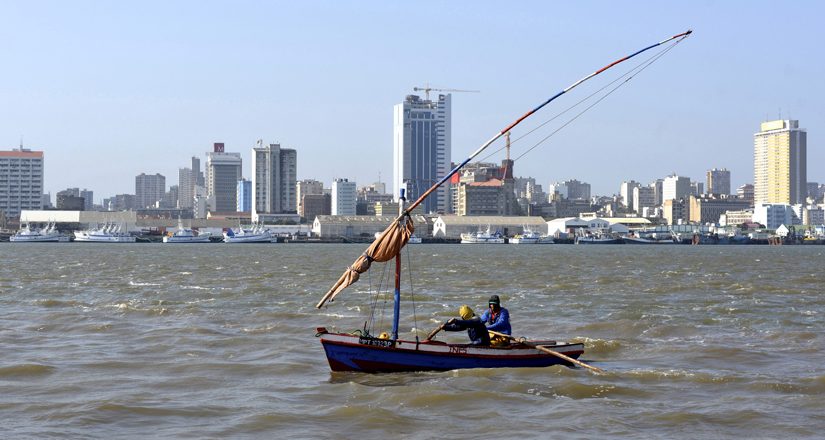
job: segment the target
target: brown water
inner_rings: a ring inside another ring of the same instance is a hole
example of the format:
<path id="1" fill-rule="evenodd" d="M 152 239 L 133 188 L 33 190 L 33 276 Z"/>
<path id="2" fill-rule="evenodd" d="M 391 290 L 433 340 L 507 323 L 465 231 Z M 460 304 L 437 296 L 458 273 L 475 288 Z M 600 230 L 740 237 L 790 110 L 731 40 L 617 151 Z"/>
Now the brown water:
<path id="1" fill-rule="evenodd" d="M 324 311 L 313 306 L 364 245 L 169 245 L 25 244 L 0 243 L 0 438 L 470 438 L 820 438 L 825 427 L 825 298 L 822 280 L 825 246 L 510 246 L 409 245 L 416 310 L 412 309 L 406 275 L 401 337 L 414 337 L 413 326 L 423 335 L 466 303 L 480 310 L 491 293 L 499 294 L 511 313 L 515 335 L 585 341 L 585 360 L 610 372 L 607 376 L 564 367 L 370 375 L 331 373 L 314 330 L 318 325 L 351 332 L 369 319 L 369 285 L 377 285 L 385 272 L 380 264 Z M 392 305 L 376 312 L 377 331 L 388 330 Z M 450 334 L 438 338 L 461 341 L 462 335 Z"/>

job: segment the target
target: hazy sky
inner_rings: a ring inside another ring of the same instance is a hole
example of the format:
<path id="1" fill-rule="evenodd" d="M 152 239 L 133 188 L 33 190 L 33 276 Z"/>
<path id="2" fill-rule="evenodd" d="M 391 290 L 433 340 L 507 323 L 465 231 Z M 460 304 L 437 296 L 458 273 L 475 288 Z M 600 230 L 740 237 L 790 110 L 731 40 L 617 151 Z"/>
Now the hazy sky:
<path id="1" fill-rule="evenodd" d="M 808 131 L 808 180 L 824 182 L 822 137 L 825 132 L 824 6 L 822 2 L 729 1 L 643 2 L 325 1 L 321 2 L 95 1 L 0 1 L 0 150 L 19 146 L 21 136 L 26 147 L 45 151 L 47 191 L 53 193 L 68 187 L 92 188 L 97 202 L 116 193 L 133 193 L 135 174 L 159 172 L 167 177 L 167 185 L 177 184 L 178 168 L 188 166 L 191 155 L 204 156 L 214 142 L 225 142 L 227 151 L 242 152 L 248 178 L 250 149 L 258 138 L 298 150 L 298 177 L 329 181 L 336 176 L 354 179 L 361 185 L 376 181 L 392 182 L 392 106 L 423 84 L 482 92 L 453 94 L 453 161 L 460 161 L 508 123 L 579 78 L 624 55 L 692 27 L 693 35 L 585 115 L 515 164 L 516 175 L 536 177 L 541 184 L 574 177 L 592 184 L 594 193 L 616 194 L 623 179 L 647 182 L 674 172 L 702 181 L 707 168 L 728 167 L 734 187 L 753 180 L 753 134 L 765 118 L 794 118 Z M 625 71 L 630 65 L 593 84 L 573 91 L 513 132 L 514 138 L 551 117 Z M 514 157 L 554 129 L 555 124 L 513 146 Z"/>

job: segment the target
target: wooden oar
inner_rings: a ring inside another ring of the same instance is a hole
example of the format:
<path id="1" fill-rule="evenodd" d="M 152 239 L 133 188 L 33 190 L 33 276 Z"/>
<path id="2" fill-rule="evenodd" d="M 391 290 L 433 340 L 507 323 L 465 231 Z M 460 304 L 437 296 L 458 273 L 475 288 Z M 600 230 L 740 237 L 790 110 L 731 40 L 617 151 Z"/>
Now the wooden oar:
<path id="1" fill-rule="evenodd" d="M 600 373 L 605 373 L 605 371 L 597 367 L 592 366 L 573 358 L 550 349 L 544 346 L 528 342 L 522 338 L 517 338 L 513 336 L 490 330 L 488 330 L 489 333 L 516 341 L 535 348 L 539 350 L 555 356 L 569 362 L 591 370 Z"/>
<path id="2" fill-rule="evenodd" d="M 441 324 L 440 326 L 435 329 L 429 334 L 425 340 L 428 341 L 435 337 L 435 335 L 439 332 L 444 328 L 445 324 Z"/>

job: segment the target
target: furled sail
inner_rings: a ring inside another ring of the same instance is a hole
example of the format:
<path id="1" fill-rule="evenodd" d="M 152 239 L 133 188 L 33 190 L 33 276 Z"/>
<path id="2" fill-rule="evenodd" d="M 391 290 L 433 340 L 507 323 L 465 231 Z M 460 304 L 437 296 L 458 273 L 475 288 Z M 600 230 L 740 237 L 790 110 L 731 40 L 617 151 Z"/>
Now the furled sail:
<path id="1" fill-rule="evenodd" d="M 316 306 L 318 308 L 322 307 L 327 301 L 333 301 L 336 295 L 349 286 L 357 282 L 361 274 L 367 271 L 373 261 L 385 262 L 395 257 L 407 243 L 414 232 L 414 224 L 409 215 L 404 215 L 392 222 L 383 232 L 367 249 L 342 275 Z"/>

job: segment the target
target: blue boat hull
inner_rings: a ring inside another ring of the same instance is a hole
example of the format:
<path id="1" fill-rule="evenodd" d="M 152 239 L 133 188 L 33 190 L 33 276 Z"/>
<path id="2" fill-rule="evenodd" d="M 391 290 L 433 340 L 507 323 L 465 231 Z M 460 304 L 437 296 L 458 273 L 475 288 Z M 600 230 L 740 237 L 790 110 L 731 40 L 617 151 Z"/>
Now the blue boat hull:
<path id="1" fill-rule="evenodd" d="M 411 341 L 390 341 L 344 334 L 322 334 L 321 339 L 330 367 L 334 371 L 351 371 L 375 373 L 382 372 L 425 371 L 442 371 L 458 369 L 487 368 L 547 367 L 554 365 L 570 365 L 569 363 L 555 356 L 538 350 L 533 347 L 518 344 L 505 348 L 479 347 L 463 344 L 447 344 L 436 342 L 418 343 Z M 576 359 L 583 353 L 583 344 L 558 344 L 553 341 L 547 341 L 541 345 Z"/>

